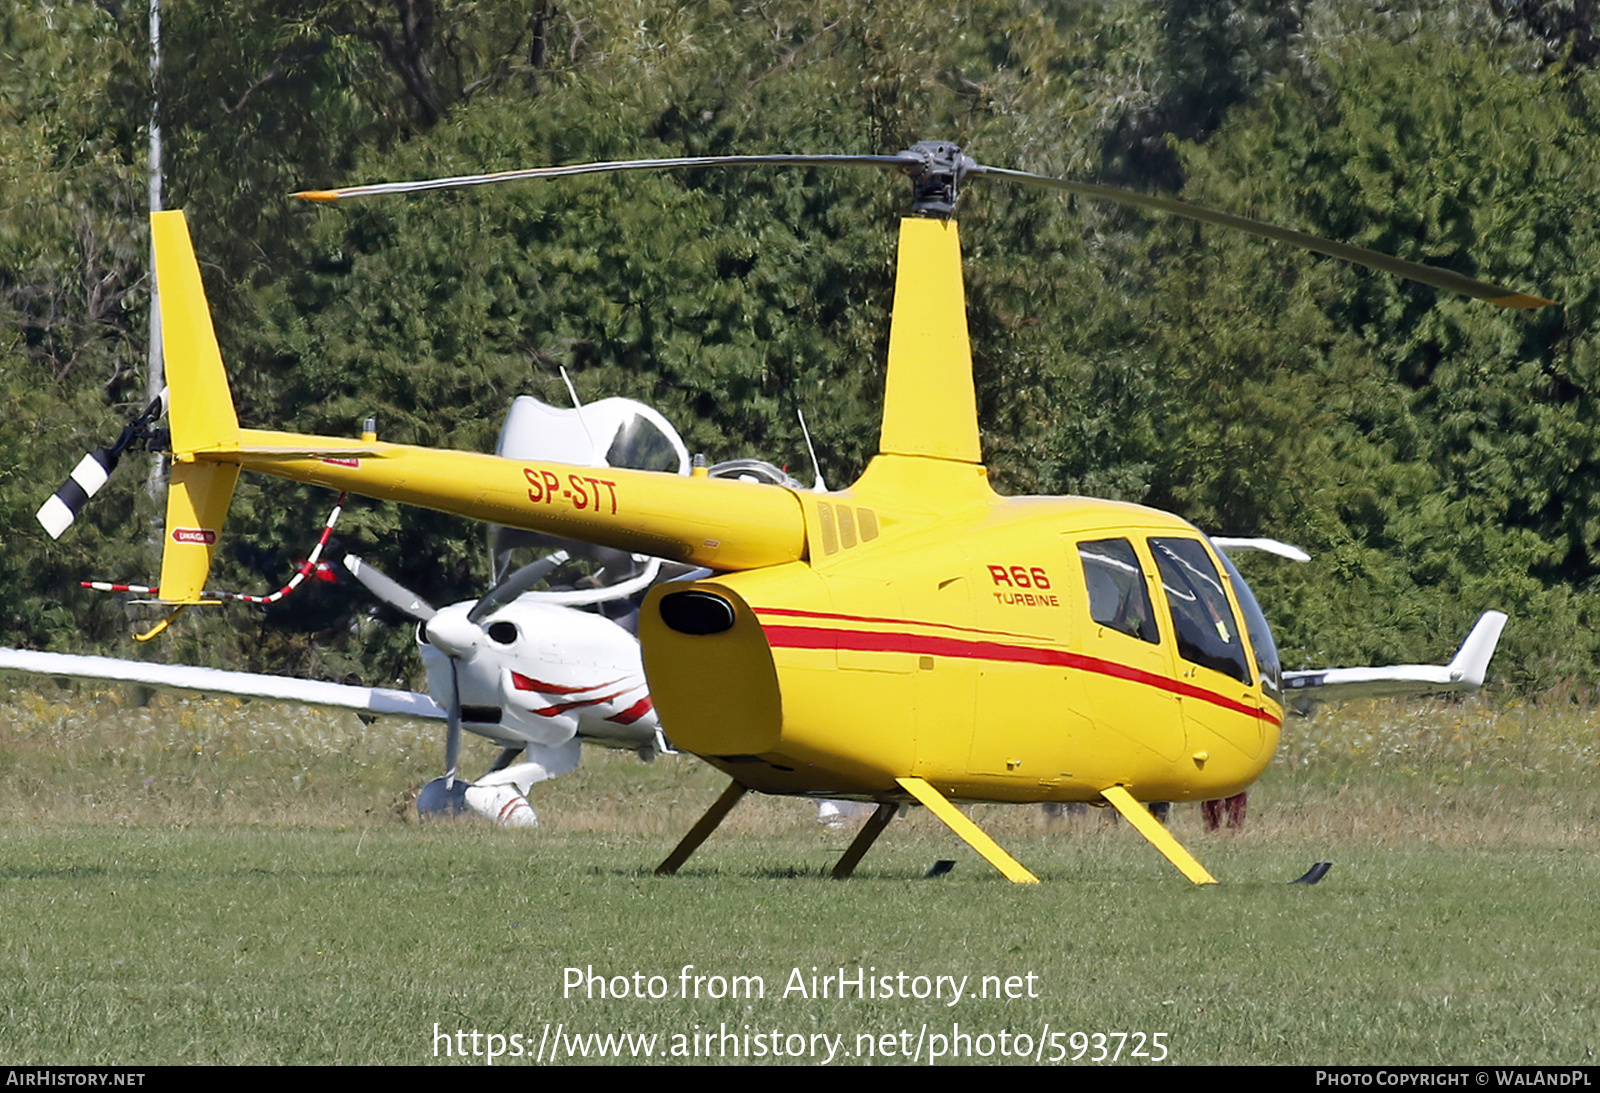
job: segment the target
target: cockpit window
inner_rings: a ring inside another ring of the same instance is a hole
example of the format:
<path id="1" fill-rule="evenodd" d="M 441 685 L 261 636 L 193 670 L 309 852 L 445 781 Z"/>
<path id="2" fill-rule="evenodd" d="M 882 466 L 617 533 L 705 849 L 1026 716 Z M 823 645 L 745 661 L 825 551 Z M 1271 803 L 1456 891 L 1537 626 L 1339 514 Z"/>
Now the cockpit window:
<path id="1" fill-rule="evenodd" d="M 1203 545 L 1195 539 L 1152 538 L 1149 543 L 1161 577 L 1172 616 L 1180 656 L 1187 661 L 1218 671 L 1248 685 L 1251 681 L 1248 655 L 1244 648 L 1239 625 L 1224 591 L 1222 580 Z"/>
<path id="2" fill-rule="evenodd" d="M 655 424 L 642 416 L 635 414 L 620 427 L 606 455 L 606 461 L 609 466 L 643 470 L 674 473 L 679 470 L 679 457 L 671 442 Z"/>
<path id="3" fill-rule="evenodd" d="M 1218 551 L 1245 619 L 1245 626 L 1265 691 L 1281 702 L 1281 670 L 1279 658 L 1269 626 L 1254 595 L 1226 553 Z"/>
<path id="4" fill-rule="evenodd" d="M 1089 597 L 1090 614 L 1095 622 L 1153 644 L 1160 642 L 1143 569 L 1130 542 L 1125 539 L 1115 539 L 1081 542 L 1078 546 Z"/>

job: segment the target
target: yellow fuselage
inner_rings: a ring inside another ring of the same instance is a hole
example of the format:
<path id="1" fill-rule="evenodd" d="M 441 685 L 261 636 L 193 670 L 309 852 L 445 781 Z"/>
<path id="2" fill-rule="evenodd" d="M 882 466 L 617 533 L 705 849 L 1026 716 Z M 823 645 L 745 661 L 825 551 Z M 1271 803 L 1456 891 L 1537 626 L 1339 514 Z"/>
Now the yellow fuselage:
<path id="1" fill-rule="evenodd" d="M 832 495 L 795 494 L 805 512 L 810 559 L 652 591 L 640 618 L 644 657 L 656 705 L 674 743 L 706 758 L 750 788 L 772 792 L 892 797 L 898 776 L 920 776 L 954 799 L 1005 801 L 1094 801 L 1106 786 L 1123 785 L 1141 800 L 1205 800 L 1237 793 L 1257 778 L 1275 750 L 1283 708 L 1264 694 L 1251 656 L 1250 683 L 1184 659 L 1175 643 L 1167 590 L 1155 575 L 1149 540 L 1204 539 L 1180 519 L 1151 509 L 1080 498 L 1001 498 L 990 490 L 981 469 L 881 456 L 852 490 Z M 1155 612 L 1159 641 L 1144 640 L 1093 620 L 1079 542 L 1125 541 L 1136 552 Z M 690 589 L 708 592 L 732 605 L 732 626 L 714 633 L 682 633 L 663 617 L 662 600 Z M 906 504 L 911 496 L 939 502 L 936 510 Z"/>

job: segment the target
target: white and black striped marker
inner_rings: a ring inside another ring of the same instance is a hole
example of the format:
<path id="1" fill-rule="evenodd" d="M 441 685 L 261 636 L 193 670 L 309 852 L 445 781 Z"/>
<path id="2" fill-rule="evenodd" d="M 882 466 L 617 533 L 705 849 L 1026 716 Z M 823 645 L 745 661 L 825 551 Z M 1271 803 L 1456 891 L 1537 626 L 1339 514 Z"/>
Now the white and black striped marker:
<path id="1" fill-rule="evenodd" d="M 104 485 L 118 461 L 118 455 L 107 449 L 97 449 L 83 458 L 60 488 L 42 505 L 35 516 L 52 539 L 57 539 L 76 519 L 85 505 Z"/>

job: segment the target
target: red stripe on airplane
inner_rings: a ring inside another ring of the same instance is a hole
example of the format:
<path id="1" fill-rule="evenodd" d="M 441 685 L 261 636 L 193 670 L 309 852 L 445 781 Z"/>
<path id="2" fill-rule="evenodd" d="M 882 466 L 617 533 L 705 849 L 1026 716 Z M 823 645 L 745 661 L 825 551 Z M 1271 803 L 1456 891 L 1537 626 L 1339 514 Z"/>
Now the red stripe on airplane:
<path id="1" fill-rule="evenodd" d="M 611 686 L 621 681 L 622 677 L 598 684 L 579 686 L 563 686 L 540 681 L 514 671 L 511 674 L 514 688 L 518 690 L 554 695 L 569 695 Z"/>
<path id="2" fill-rule="evenodd" d="M 606 721 L 624 725 L 631 725 L 653 710 L 653 703 L 651 697 L 647 695 L 626 710 L 607 718 Z"/>
<path id="3" fill-rule="evenodd" d="M 533 712 L 535 716 L 546 717 L 552 717 L 579 708 L 596 705 L 611 701 L 626 693 L 625 689 L 602 697 L 580 700 L 553 705 Z"/>

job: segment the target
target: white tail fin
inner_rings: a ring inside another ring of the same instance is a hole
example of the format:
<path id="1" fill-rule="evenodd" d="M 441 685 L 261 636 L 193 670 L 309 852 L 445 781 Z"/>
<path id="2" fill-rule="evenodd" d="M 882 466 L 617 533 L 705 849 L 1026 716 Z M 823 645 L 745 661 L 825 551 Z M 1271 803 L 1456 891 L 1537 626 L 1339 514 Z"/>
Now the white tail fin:
<path id="1" fill-rule="evenodd" d="M 1354 698 L 1456 693 L 1475 691 L 1483 685 L 1487 668 L 1508 618 L 1497 610 L 1482 614 L 1449 666 L 1423 665 L 1400 665 L 1385 667 L 1339 668 L 1287 671 L 1282 674 L 1286 697 L 1303 713 L 1315 702 L 1340 701 Z"/>
<path id="2" fill-rule="evenodd" d="M 1507 615 L 1497 611 L 1489 611 L 1482 615 L 1449 665 L 1449 672 L 1452 679 L 1470 687 L 1482 687 L 1487 669 L 1507 620 Z"/>

